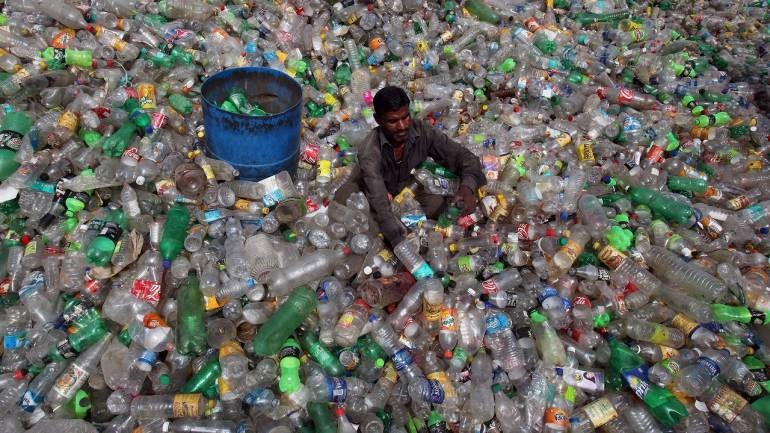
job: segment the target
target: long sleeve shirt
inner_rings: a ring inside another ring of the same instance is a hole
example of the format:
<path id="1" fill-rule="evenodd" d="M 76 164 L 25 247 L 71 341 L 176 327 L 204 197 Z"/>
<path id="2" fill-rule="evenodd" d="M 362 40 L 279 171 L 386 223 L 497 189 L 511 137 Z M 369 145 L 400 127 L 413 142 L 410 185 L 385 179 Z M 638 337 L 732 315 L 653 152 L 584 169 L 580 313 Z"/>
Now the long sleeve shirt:
<path id="1" fill-rule="evenodd" d="M 409 130 L 401 159 L 397 161 L 394 154 L 393 146 L 386 138 L 380 127 L 374 128 L 363 141 L 358 156 L 365 194 L 379 226 L 386 239 L 393 245 L 399 242 L 405 234 L 405 228 L 392 210 L 388 195 L 395 196 L 406 186 L 414 180 L 410 172 L 429 157 L 458 175 L 461 180 L 461 185 L 467 186 L 473 191 L 487 183 L 478 157 L 461 145 L 425 122 L 413 119 Z"/>

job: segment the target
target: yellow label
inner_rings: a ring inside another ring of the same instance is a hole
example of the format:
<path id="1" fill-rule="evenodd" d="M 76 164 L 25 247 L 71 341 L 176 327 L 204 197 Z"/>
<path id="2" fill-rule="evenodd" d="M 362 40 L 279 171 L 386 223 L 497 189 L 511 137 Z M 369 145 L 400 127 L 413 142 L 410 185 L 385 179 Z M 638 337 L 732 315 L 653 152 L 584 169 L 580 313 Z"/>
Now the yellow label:
<path id="1" fill-rule="evenodd" d="M 354 318 L 353 314 L 348 313 L 344 313 L 340 318 L 337 323 L 337 327 L 338 326 L 346 328 L 351 326 L 354 320 Z"/>
<path id="2" fill-rule="evenodd" d="M 31 241 L 25 246 L 24 253 L 25 256 L 35 254 L 37 251 L 37 241 Z"/>
<path id="3" fill-rule="evenodd" d="M 174 418 L 192 418 L 200 416 L 199 409 L 200 403 L 203 397 L 202 394 L 175 394 L 172 405 Z"/>
<path id="4" fill-rule="evenodd" d="M 220 396 L 222 396 L 226 395 L 230 392 L 232 391 L 232 387 L 230 384 L 229 380 L 225 379 L 225 378 L 221 376 L 217 379 L 218 391 Z"/>
<path id="5" fill-rule="evenodd" d="M 393 383 L 396 383 L 398 379 L 397 371 L 391 362 L 389 362 L 384 365 L 383 372 L 383 376 L 388 380 Z"/>
<path id="6" fill-rule="evenodd" d="M 584 411 L 595 428 L 603 425 L 611 421 L 616 418 L 618 414 L 611 402 L 606 398 L 603 397 L 583 407 L 583 411 Z"/>
<path id="7" fill-rule="evenodd" d="M 127 43 L 119 38 L 115 37 L 111 41 L 110 45 L 117 51 L 122 52 L 125 48 L 127 44 Z"/>
<path id="8" fill-rule="evenodd" d="M 708 404 L 708 408 L 713 412 L 729 423 L 733 422 L 749 402 L 727 386 L 722 386 L 718 392 L 716 393 Z"/>
<path id="9" fill-rule="evenodd" d="M 228 341 L 222 345 L 219 349 L 219 359 L 221 360 L 226 357 L 232 355 L 245 355 L 244 351 L 240 344 L 234 341 Z"/>
<path id="10" fill-rule="evenodd" d="M 248 210 L 252 202 L 248 200 L 244 199 L 238 199 L 234 204 L 234 208 L 241 210 Z"/>
<path id="11" fill-rule="evenodd" d="M 288 54 L 280 50 L 278 50 L 274 52 L 276 56 L 281 63 L 285 63 L 287 56 L 288 58 Z"/>
<path id="12" fill-rule="evenodd" d="M 11 78 L 15 84 L 20 85 L 26 78 L 30 76 L 30 72 L 23 68 L 17 71 Z"/>
<path id="13" fill-rule="evenodd" d="M 331 106 L 335 106 L 340 105 L 340 104 L 339 100 L 330 93 L 328 92 L 327 92 L 323 94 L 324 103 L 327 105 Z"/>
<path id="14" fill-rule="evenodd" d="M 589 141 L 584 141 L 577 145 L 577 153 L 578 159 L 582 162 L 595 162 L 595 156 L 592 147 L 592 143 Z"/>
<path id="15" fill-rule="evenodd" d="M 331 178 L 331 161 L 325 160 L 319 160 L 318 163 L 318 171 L 319 169 L 318 175 L 321 177 L 327 177 Z"/>
<path id="16" fill-rule="evenodd" d="M 694 321 L 682 313 L 677 313 L 672 319 L 671 324 L 674 328 L 678 329 L 684 333 L 688 338 L 691 334 L 699 325 Z"/>
<path id="17" fill-rule="evenodd" d="M 455 319 L 456 315 L 456 309 L 448 307 L 444 307 L 441 312 L 441 330 L 450 332 L 457 330 L 457 324 Z"/>
<path id="18" fill-rule="evenodd" d="M 443 308 L 443 304 L 439 303 L 440 304 L 431 304 L 427 302 L 427 301 L 423 299 L 423 303 L 422 310 L 424 316 L 427 321 L 431 322 L 435 322 L 441 320 L 441 315 Z"/>
<path id="19" fill-rule="evenodd" d="M 657 344 L 662 344 L 668 342 L 670 334 L 669 328 L 662 325 L 657 325 L 656 323 L 653 333 L 650 338 L 650 342 Z"/>
<path id="20" fill-rule="evenodd" d="M 567 255 L 571 263 L 575 261 L 578 256 L 582 253 L 583 248 L 576 242 L 574 240 L 568 239 L 567 243 L 559 251 Z"/>
<path id="21" fill-rule="evenodd" d="M 663 345 L 659 345 L 659 350 L 660 348 L 662 358 L 665 359 L 677 358 L 679 355 L 679 351 L 676 349 Z"/>
<path id="22" fill-rule="evenodd" d="M 73 132 L 77 129 L 78 123 L 78 118 L 76 114 L 70 111 L 64 111 L 60 116 L 58 120 L 58 125 Z"/>
<path id="23" fill-rule="evenodd" d="M 204 300 L 205 308 L 208 311 L 214 310 L 220 308 L 224 304 L 220 304 L 220 303 L 215 296 L 204 296 Z"/>
<path id="24" fill-rule="evenodd" d="M 207 163 L 205 163 L 201 165 L 202 170 L 203 170 L 205 175 L 208 180 L 215 180 L 216 176 L 211 165 Z"/>

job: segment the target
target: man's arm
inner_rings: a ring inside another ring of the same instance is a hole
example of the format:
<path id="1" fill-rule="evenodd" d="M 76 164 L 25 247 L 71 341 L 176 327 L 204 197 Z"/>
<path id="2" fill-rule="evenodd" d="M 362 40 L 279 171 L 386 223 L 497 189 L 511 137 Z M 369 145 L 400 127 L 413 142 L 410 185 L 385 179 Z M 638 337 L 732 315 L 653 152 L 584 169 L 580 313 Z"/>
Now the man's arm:
<path id="1" fill-rule="evenodd" d="M 486 185 L 486 179 L 482 171 L 482 167 L 478 157 L 469 150 L 450 138 L 446 135 L 427 124 L 423 124 L 423 134 L 428 143 L 428 155 L 432 157 L 436 162 L 444 166 L 459 176 L 461 180 L 461 186 L 467 186 L 470 190 L 474 192 L 480 187 Z"/>
<path id="2" fill-rule="evenodd" d="M 381 155 L 379 150 L 372 146 L 367 145 L 365 150 L 359 157 L 359 162 L 364 183 L 365 189 L 365 194 L 372 210 L 375 218 L 383 234 L 393 247 L 403 240 L 405 233 L 405 229 L 398 218 L 392 211 L 390 202 L 388 199 L 388 192 L 381 171 Z"/>

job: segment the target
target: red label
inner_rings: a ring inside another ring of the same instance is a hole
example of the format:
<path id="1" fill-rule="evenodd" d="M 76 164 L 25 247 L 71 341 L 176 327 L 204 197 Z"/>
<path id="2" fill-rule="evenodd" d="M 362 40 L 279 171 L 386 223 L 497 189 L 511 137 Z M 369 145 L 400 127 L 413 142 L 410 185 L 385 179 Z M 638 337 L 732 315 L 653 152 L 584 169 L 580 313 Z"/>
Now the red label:
<path id="1" fill-rule="evenodd" d="M 143 318 L 143 324 L 146 328 L 153 329 L 160 327 L 168 327 L 167 323 L 164 320 L 161 316 L 156 313 L 147 313 Z"/>
<path id="2" fill-rule="evenodd" d="M 304 149 L 301 154 L 301 160 L 309 164 L 316 164 L 319 158 L 320 146 L 316 143 L 307 143 Z"/>
<path id="3" fill-rule="evenodd" d="M 123 156 L 128 157 L 138 162 L 141 158 L 136 147 L 130 147 L 124 150 Z"/>
<path id="4" fill-rule="evenodd" d="M 498 293 L 499 289 L 495 282 L 491 279 L 482 282 L 482 287 L 483 293 L 488 294 L 493 294 Z"/>
<path id="5" fill-rule="evenodd" d="M 137 298 L 157 306 L 160 298 L 160 291 L 161 287 L 159 283 L 151 280 L 135 280 L 131 289 L 131 294 Z"/>
<path id="6" fill-rule="evenodd" d="M 577 297 L 573 298 L 572 303 L 575 306 L 579 306 L 577 305 L 583 306 L 592 307 L 592 303 L 591 303 L 590 299 L 584 296 L 575 296 Z"/>
<path id="7" fill-rule="evenodd" d="M 630 89 L 624 87 L 618 90 L 617 103 L 622 104 L 628 104 L 633 100 L 634 92 Z"/>

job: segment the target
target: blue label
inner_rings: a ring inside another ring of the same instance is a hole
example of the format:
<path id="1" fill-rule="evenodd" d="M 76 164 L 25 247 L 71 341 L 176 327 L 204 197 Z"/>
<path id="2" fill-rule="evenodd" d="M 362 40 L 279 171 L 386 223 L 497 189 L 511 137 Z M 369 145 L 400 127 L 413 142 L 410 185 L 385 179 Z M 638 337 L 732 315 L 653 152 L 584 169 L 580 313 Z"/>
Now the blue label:
<path id="1" fill-rule="evenodd" d="M 629 386 L 642 401 L 651 388 L 651 384 L 648 382 L 647 369 L 646 365 L 623 372 L 622 375 Z"/>
<path id="2" fill-rule="evenodd" d="M 347 396 L 347 384 L 345 379 L 331 377 L 333 378 L 326 378 L 327 392 L 327 397 L 328 401 L 336 403 L 341 403 L 345 401 Z"/>
<path id="3" fill-rule="evenodd" d="M 541 304 L 547 299 L 554 296 L 558 296 L 558 291 L 554 288 L 550 286 L 546 286 L 542 292 L 538 295 L 538 300 Z"/>
<path id="4" fill-rule="evenodd" d="M 695 363 L 707 371 L 709 375 L 713 378 L 719 375 L 720 371 L 719 365 L 713 360 L 709 358 L 705 357 L 700 357 Z"/>
<path id="5" fill-rule="evenodd" d="M 24 346 L 25 333 L 21 332 L 20 333 L 14 334 L 5 335 L 3 339 L 3 345 L 4 349 L 9 349 L 13 350 L 18 349 Z"/>
<path id="6" fill-rule="evenodd" d="M 26 412 L 31 413 L 42 403 L 43 399 L 42 395 L 29 390 L 27 390 L 24 394 L 19 404 L 20 407 Z"/>
<path id="7" fill-rule="evenodd" d="M 487 316 L 485 320 L 487 334 L 493 334 L 509 328 L 511 327 L 511 322 L 506 315 L 501 313 L 491 315 Z"/>
<path id="8" fill-rule="evenodd" d="M 424 401 L 434 404 L 440 404 L 444 402 L 445 397 L 445 393 L 439 381 L 433 380 L 427 380 L 422 382 L 421 392 L 421 396 Z"/>
<path id="9" fill-rule="evenodd" d="M 214 210 L 209 210 L 204 212 L 203 215 L 204 221 L 208 223 L 211 222 L 224 218 L 224 216 L 221 211 L 222 210 L 216 209 L 212 209 Z"/>
<path id="10" fill-rule="evenodd" d="M 407 348 L 403 348 L 398 351 L 392 356 L 392 360 L 397 371 L 400 371 L 412 364 L 413 361 L 409 352 Z"/>
<path id="11" fill-rule="evenodd" d="M 268 389 L 261 388 L 257 388 L 247 393 L 243 398 L 243 401 L 250 406 L 263 405 L 274 400 L 274 395 L 272 391 Z"/>
<path id="12" fill-rule="evenodd" d="M 29 274 L 25 281 L 25 285 L 19 290 L 19 297 L 24 298 L 31 296 L 39 290 L 43 288 L 45 278 L 43 273 L 39 271 L 34 272 Z"/>

